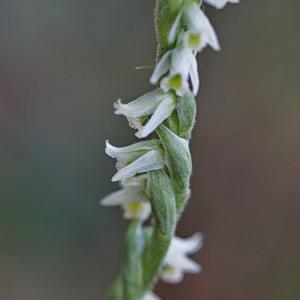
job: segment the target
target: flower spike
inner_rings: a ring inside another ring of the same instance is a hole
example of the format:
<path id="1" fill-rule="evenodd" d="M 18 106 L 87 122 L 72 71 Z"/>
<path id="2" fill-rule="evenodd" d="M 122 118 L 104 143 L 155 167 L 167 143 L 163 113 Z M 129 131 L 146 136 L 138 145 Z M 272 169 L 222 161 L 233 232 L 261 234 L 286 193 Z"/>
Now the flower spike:
<path id="1" fill-rule="evenodd" d="M 220 9 L 228 3 L 238 3 L 239 0 L 187 0 L 181 1 L 165 0 L 161 1 L 157 0 L 155 19 L 157 37 L 159 44 L 157 52 L 160 56 L 149 80 L 157 88 L 126 104 L 119 99 L 114 105 L 116 115 L 126 116 L 130 127 L 136 130 L 135 136 L 141 140 L 154 133 L 155 139 L 144 140 L 125 147 L 116 147 L 106 141 L 105 153 L 115 159 L 117 172 L 112 178 L 113 182 L 120 181 L 121 189 L 112 193 L 100 201 L 103 206 L 120 206 L 124 217 L 129 223 L 122 249 L 122 271 L 105 300 L 162 300 L 151 291 L 156 279 L 160 278 L 169 283 L 179 283 L 186 273 L 199 273 L 202 267 L 190 257 L 203 246 L 203 235 L 198 233 L 186 239 L 175 236 L 177 223 L 191 194 L 190 187 L 190 180 L 192 173 L 192 159 L 189 147 L 189 143 L 197 112 L 196 96 L 199 92 L 200 84 L 196 54 L 208 46 L 217 51 L 221 49 L 215 30 L 199 4 L 208 4 Z"/>

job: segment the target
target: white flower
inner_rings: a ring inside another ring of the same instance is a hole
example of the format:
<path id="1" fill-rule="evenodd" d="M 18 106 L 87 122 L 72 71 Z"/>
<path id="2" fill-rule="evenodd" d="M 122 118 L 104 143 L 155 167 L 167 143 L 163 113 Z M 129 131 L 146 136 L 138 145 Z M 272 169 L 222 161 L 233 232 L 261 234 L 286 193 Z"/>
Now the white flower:
<path id="1" fill-rule="evenodd" d="M 151 292 L 147 292 L 143 297 L 142 300 L 161 300 L 158 296 Z"/>
<path id="2" fill-rule="evenodd" d="M 127 104 L 123 104 L 119 99 L 114 105 L 115 109 L 116 109 L 115 114 L 121 114 L 127 117 L 130 126 L 139 131 L 135 134 L 139 138 L 143 138 L 147 136 L 153 132 L 161 123 L 171 115 L 174 110 L 176 106 L 176 100 L 173 94 L 167 93 L 160 89 L 157 89 L 153 91 L 146 94 Z M 151 116 L 144 126 L 142 118 Z"/>
<path id="3" fill-rule="evenodd" d="M 106 148 L 105 150 L 106 154 L 113 158 L 117 159 L 116 169 L 119 171 L 113 176 L 112 181 L 119 181 L 127 179 L 141 173 L 144 173 L 153 170 L 163 169 L 164 165 L 164 160 L 160 146 L 157 140 L 151 140 L 149 141 L 145 141 L 133 144 L 133 145 L 118 148 L 113 146 L 106 140 Z"/>
<path id="4" fill-rule="evenodd" d="M 150 83 L 155 84 L 160 80 L 160 78 L 168 72 L 168 75 L 162 78 L 160 85 L 162 89 L 166 92 L 170 90 L 174 90 L 178 96 L 182 96 L 188 88 L 188 79 L 190 75 L 193 87 L 193 93 L 197 94 L 199 87 L 199 81 L 197 69 L 197 61 L 194 54 L 190 48 L 184 47 L 176 47 L 176 48 L 165 53 L 157 65 L 150 79 Z"/>
<path id="5" fill-rule="evenodd" d="M 165 258 L 161 275 L 162 280 L 171 283 L 176 283 L 180 282 L 183 278 L 185 273 L 197 273 L 201 271 L 201 266 L 187 256 L 194 253 L 199 250 L 202 246 L 203 242 L 203 238 L 202 234 L 198 233 L 186 239 L 182 239 L 177 237 L 173 237 L 171 243 L 170 247 Z"/>
<path id="6" fill-rule="evenodd" d="M 224 6 L 228 3 L 239 3 L 239 0 L 204 0 L 204 2 L 217 8 L 218 9 L 222 9 L 220 8 L 226 7 Z"/>
<path id="7" fill-rule="evenodd" d="M 143 175 L 132 178 L 132 180 L 127 180 L 122 183 L 123 188 L 121 190 L 114 192 L 102 199 L 100 203 L 104 206 L 115 206 L 119 205 L 123 208 L 124 212 L 124 218 L 129 219 L 137 218 L 143 221 L 147 219 L 151 212 L 151 206 L 148 198 L 144 191 L 145 189 L 145 183 L 146 177 Z"/>
<path id="8" fill-rule="evenodd" d="M 183 40 L 185 45 L 193 50 L 200 51 L 209 44 L 216 51 L 220 50 L 220 47 L 216 33 L 209 20 L 204 13 L 195 2 L 185 6 L 183 15 L 184 21 L 187 27 L 187 30 L 183 36 Z"/>

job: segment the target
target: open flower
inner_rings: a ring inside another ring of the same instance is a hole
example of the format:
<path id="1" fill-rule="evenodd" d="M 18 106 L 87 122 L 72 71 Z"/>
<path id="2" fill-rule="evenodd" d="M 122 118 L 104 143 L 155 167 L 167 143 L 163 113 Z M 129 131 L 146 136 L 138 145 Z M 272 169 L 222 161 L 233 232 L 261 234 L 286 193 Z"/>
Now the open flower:
<path id="1" fill-rule="evenodd" d="M 204 2 L 217 8 L 218 9 L 222 9 L 220 8 L 226 7 L 224 6 L 228 3 L 239 3 L 239 0 L 204 0 Z"/>
<path id="2" fill-rule="evenodd" d="M 122 189 L 118 191 L 112 193 L 102 199 L 100 203 L 104 206 L 116 206 L 120 205 L 124 211 L 123 217 L 127 219 L 132 219 L 137 218 L 143 221 L 147 219 L 151 212 L 151 206 L 148 198 L 144 191 L 145 187 L 146 176 L 141 175 L 122 182 Z"/>
<path id="3" fill-rule="evenodd" d="M 139 138 L 147 137 L 151 133 L 166 119 L 171 115 L 174 110 L 176 106 L 176 101 L 175 96 L 169 93 L 165 93 L 162 89 L 157 89 L 153 91 L 146 94 L 127 104 L 123 104 L 120 99 L 114 104 L 115 110 L 116 108 L 115 114 L 120 114 L 126 116 L 129 122 L 129 125 L 139 131 L 135 134 Z M 143 126 L 143 121 L 149 116 L 151 116 L 144 125 Z"/>
<path id="4" fill-rule="evenodd" d="M 209 45 L 215 50 L 220 50 L 220 46 L 215 32 L 209 20 L 199 6 L 194 2 L 185 5 L 182 11 L 180 11 L 174 21 L 168 36 L 168 41 L 170 45 L 175 41 L 177 32 L 180 25 L 180 20 L 183 19 L 183 22 L 186 27 L 186 31 L 183 33 L 182 38 L 184 45 L 194 51 L 200 51 L 208 45 Z M 214 3 L 220 5 L 220 2 L 226 2 L 226 0 L 207 0 L 210 4 Z M 234 2 L 238 0 L 230 0 Z"/>
<path id="5" fill-rule="evenodd" d="M 170 247 L 165 258 L 161 275 L 161 279 L 169 283 L 176 283 L 180 282 L 183 278 L 185 273 L 197 273 L 201 271 L 201 266 L 197 263 L 189 258 L 188 255 L 192 254 L 199 250 L 202 246 L 203 242 L 203 238 L 202 234 L 198 233 L 186 239 L 182 239 L 177 237 L 173 237 L 171 243 Z"/>
<path id="6" fill-rule="evenodd" d="M 186 92 L 188 88 L 188 80 L 190 75 L 193 88 L 193 93 L 197 94 L 199 87 L 199 80 L 197 68 L 197 61 L 194 54 L 191 49 L 181 46 L 171 50 L 165 53 L 162 57 L 159 62 L 156 66 L 152 75 L 149 82 L 156 85 L 163 75 L 165 75 L 168 71 L 168 74 L 162 78 L 160 83 L 160 87 L 166 92 L 170 90 L 174 90 L 178 96 L 182 96 Z"/>
<path id="7" fill-rule="evenodd" d="M 137 143 L 124 147 L 115 147 L 110 144 L 109 141 L 106 141 L 106 148 L 105 150 L 106 154 L 113 158 L 117 159 L 116 167 L 118 171 L 112 178 L 112 181 L 121 181 L 129 178 L 141 173 L 144 173 L 153 170 L 157 170 L 162 169 L 165 165 L 164 160 L 160 146 L 159 142 L 156 140 L 150 140 Z"/>
<path id="8" fill-rule="evenodd" d="M 209 20 L 200 7 L 194 2 L 185 6 L 184 10 L 183 15 L 184 22 L 187 28 L 183 38 L 185 45 L 196 51 L 200 51 L 208 45 L 209 45 L 216 51 L 220 50 L 220 47 L 217 36 L 214 29 Z"/>

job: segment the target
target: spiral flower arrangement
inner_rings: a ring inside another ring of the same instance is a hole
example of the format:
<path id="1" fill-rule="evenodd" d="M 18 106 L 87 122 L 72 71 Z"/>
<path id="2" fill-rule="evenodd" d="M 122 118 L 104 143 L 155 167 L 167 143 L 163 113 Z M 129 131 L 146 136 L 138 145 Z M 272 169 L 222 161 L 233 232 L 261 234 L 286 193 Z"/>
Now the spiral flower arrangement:
<path id="1" fill-rule="evenodd" d="M 114 104 L 115 114 L 126 116 L 129 126 L 136 130 L 136 137 L 143 140 L 125 147 L 116 147 L 106 142 L 106 154 L 115 159 L 117 172 L 112 178 L 112 182 L 120 182 L 121 189 L 103 198 L 101 204 L 107 206 L 121 206 L 125 218 L 129 220 L 129 224 L 124 241 L 120 274 L 107 296 L 106 300 L 160 300 L 152 292 L 153 286 L 159 278 L 169 283 L 176 283 L 182 280 L 185 273 L 196 273 L 201 271 L 201 266 L 188 256 L 201 248 L 203 240 L 201 233 L 197 233 L 186 240 L 175 236 L 176 225 L 190 196 L 190 179 L 192 171 L 192 164 L 189 143 L 196 116 L 196 97 L 200 85 L 196 55 L 208 45 L 217 51 L 221 49 L 214 29 L 203 10 L 203 6 L 207 4 L 219 9 L 224 7 L 227 2 L 238 4 L 238 0 L 156 0 L 155 21 L 158 44 L 157 63 L 149 81 L 157 88 L 126 104 L 119 100 Z M 151 139 L 145 140 L 150 134 L 154 135 Z"/>

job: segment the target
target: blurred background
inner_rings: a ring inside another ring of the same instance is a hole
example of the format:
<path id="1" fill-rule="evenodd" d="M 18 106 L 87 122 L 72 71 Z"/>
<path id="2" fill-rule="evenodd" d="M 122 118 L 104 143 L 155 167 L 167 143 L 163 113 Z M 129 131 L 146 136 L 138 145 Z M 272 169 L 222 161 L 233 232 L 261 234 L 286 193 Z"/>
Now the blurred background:
<path id="1" fill-rule="evenodd" d="M 125 145 L 134 141 L 133 131 L 128 128 L 125 120 L 113 114 L 113 103 L 119 96 L 128 102 L 152 87 L 147 83 L 151 69 L 135 70 L 136 66 L 153 65 L 155 49 L 153 26 L 153 0 L 114 1 L 110 0 L 86 1 L 72 0 L 1 0 L 0 5 L 0 198 L 0 300 L 97 300 L 102 299 L 119 270 L 119 256 L 126 224 L 119 209 L 102 208 L 97 204 L 103 196 L 118 188 L 109 181 L 114 172 L 114 161 L 104 155 L 104 142 L 108 137 L 115 145 Z M 192 149 L 194 164 L 191 201 L 179 225 L 178 234 L 185 237 L 197 231 L 204 232 L 206 245 L 194 258 L 202 264 L 204 271 L 200 276 L 187 276 L 181 284 L 175 286 L 159 283 L 155 291 L 165 300 L 300 300 L 299 278 L 300 274 L 299 202 L 300 152 L 299 55 L 300 51 L 299 30 L 299 2 L 294 0 L 279 1 L 242 0 L 240 6 L 232 5 L 221 11 L 210 8 L 206 10 L 218 33 L 223 50 L 218 54 L 207 48 L 199 57 L 202 86 L 198 100 L 199 110 L 197 124 L 193 134 Z"/>

